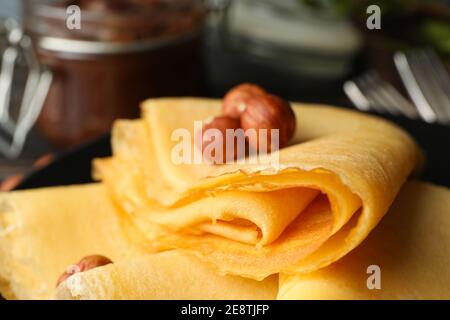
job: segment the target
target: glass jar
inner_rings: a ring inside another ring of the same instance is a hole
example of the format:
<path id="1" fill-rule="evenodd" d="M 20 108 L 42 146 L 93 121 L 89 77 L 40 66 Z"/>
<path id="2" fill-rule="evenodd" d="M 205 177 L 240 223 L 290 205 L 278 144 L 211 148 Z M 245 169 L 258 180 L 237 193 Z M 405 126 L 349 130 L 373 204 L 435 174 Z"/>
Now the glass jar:
<path id="1" fill-rule="evenodd" d="M 58 146 L 67 146 L 79 143 L 108 131 L 116 118 L 132 118 L 139 115 L 139 103 L 150 97 L 192 95 L 202 94 L 200 47 L 206 9 L 201 0 L 71 0 L 48 1 L 42 0 L 25 0 L 24 5 L 23 31 L 30 36 L 39 61 L 53 73 L 53 80 L 41 112 L 37 121 L 37 127 L 44 136 Z"/>
<path id="2" fill-rule="evenodd" d="M 342 81 L 352 73 L 358 56 L 362 47 L 362 39 L 358 31 L 347 18 L 340 16 L 325 4 L 333 1 L 320 1 L 324 8 L 311 6 L 308 1 L 292 0 L 215 0 L 216 6 L 209 16 L 207 37 L 205 49 L 207 80 L 213 94 L 219 96 L 233 86 L 242 82 L 254 82 L 289 99 L 327 103 L 332 103 L 342 95 Z"/>

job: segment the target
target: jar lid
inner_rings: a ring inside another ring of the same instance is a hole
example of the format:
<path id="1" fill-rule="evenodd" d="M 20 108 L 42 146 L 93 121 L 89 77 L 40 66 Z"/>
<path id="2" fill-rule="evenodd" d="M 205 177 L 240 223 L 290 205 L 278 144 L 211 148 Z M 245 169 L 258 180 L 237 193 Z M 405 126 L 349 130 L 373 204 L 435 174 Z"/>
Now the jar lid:
<path id="1" fill-rule="evenodd" d="M 101 55 L 116 54 L 133 53 L 158 49 L 164 47 L 174 45 L 188 41 L 196 37 L 200 34 L 200 30 L 195 30 L 195 31 L 179 36 L 172 36 L 159 39 L 130 42 L 113 42 L 91 41 L 71 39 L 56 37 L 50 37 L 42 36 L 37 39 L 37 44 L 38 48 L 49 51 L 53 51 L 76 54 L 92 54 Z"/>
<path id="2" fill-rule="evenodd" d="M 38 47 L 47 50 L 70 53 L 89 54 L 113 54 L 145 51 L 159 48 L 188 40 L 198 35 L 203 27 L 206 14 L 206 8 L 200 0 L 171 1 L 167 0 L 144 1 L 128 0 L 115 0 L 118 4 L 126 5 L 124 10 L 117 10 L 113 7 L 109 8 L 109 0 L 93 0 L 86 1 L 78 0 L 72 1 L 62 0 L 51 2 L 38 0 L 32 2 L 28 2 L 25 8 L 24 23 L 25 30 L 35 39 Z M 103 5 L 99 7 L 91 4 L 95 2 Z"/>

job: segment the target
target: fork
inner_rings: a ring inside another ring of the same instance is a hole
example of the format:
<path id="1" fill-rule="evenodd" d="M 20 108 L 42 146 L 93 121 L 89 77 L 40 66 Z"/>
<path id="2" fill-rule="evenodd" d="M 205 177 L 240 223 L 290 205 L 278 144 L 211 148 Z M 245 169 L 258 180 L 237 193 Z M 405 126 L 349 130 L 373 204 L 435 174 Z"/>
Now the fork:
<path id="1" fill-rule="evenodd" d="M 373 110 L 380 113 L 389 113 L 395 115 L 401 114 L 412 119 L 420 118 L 425 121 L 431 123 L 437 122 L 443 124 L 450 124 L 450 76 L 446 68 L 432 49 L 427 48 L 406 53 L 397 51 L 394 56 L 394 62 L 404 85 L 413 104 L 399 93 L 396 88 L 381 78 L 374 70 L 356 78 L 345 82 L 343 87 L 344 91 L 357 108 L 362 111 L 368 111 Z"/>
<path id="2" fill-rule="evenodd" d="M 353 80 L 349 80 L 344 83 L 343 88 L 345 93 L 358 109 L 365 112 L 373 110 L 379 113 L 389 113 L 393 115 L 403 115 L 411 119 L 417 119 L 419 116 L 417 109 L 402 95 L 398 91 L 393 85 L 382 79 L 380 75 L 374 71 L 370 71 L 358 77 Z"/>
<path id="3" fill-rule="evenodd" d="M 416 50 L 407 53 L 403 52 L 396 52 L 394 56 L 394 62 L 404 84 L 409 96 L 416 106 L 419 113 L 424 120 L 428 122 L 436 122 L 444 124 L 450 123 L 450 77 L 446 68 L 438 57 L 434 50 L 427 48 L 426 49 Z"/>

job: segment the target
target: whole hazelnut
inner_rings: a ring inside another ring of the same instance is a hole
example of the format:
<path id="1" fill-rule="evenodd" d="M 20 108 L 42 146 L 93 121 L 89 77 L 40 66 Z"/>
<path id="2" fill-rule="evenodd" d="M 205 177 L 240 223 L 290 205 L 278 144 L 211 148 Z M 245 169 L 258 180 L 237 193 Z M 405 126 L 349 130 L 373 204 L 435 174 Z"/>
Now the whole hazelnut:
<path id="1" fill-rule="evenodd" d="M 201 139 L 197 138 L 196 145 L 202 151 L 203 159 L 207 162 L 213 164 L 220 164 L 229 162 L 237 159 L 237 137 L 234 138 L 234 148 L 227 146 L 226 132 L 228 128 L 234 130 L 240 129 L 240 120 L 238 119 L 226 116 L 219 116 L 208 121 L 203 125 Z M 218 154 L 219 159 L 216 159 L 216 148 L 209 150 L 208 146 L 213 143 L 215 144 L 216 135 L 217 131 L 208 129 L 217 129 L 221 135 L 222 139 L 222 145 L 220 146 L 222 151 L 222 158 Z"/>
<path id="2" fill-rule="evenodd" d="M 288 101 L 273 95 L 267 94 L 265 95 L 255 96 L 247 99 L 247 107 L 241 116 L 241 126 L 244 130 L 253 129 L 257 129 L 256 139 L 249 139 L 250 146 L 256 150 L 258 150 L 259 142 L 259 129 L 267 129 L 267 151 L 270 152 L 273 148 L 274 142 L 271 141 L 271 129 L 279 129 L 279 149 L 285 147 L 294 134 L 296 125 L 295 115 Z"/>
<path id="3" fill-rule="evenodd" d="M 248 83 L 244 83 L 233 88 L 224 96 L 223 103 L 222 111 L 224 115 L 235 118 L 239 118 L 246 108 L 246 100 L 252 97 L 267 94 L 265 90 L 259 86 L 252 84 Z"/>
<path id="4" fill-rule="evenodd" d="M 113 263 L 110 259 L 104 256 L 100 255 L 91 255 L 83 258 L 77 263 L 71 266 L 58 278 L 57 282 L 57 286 L 71 276 L 76 273 L 82 272 L 102 266 L 107 265 Z"/>

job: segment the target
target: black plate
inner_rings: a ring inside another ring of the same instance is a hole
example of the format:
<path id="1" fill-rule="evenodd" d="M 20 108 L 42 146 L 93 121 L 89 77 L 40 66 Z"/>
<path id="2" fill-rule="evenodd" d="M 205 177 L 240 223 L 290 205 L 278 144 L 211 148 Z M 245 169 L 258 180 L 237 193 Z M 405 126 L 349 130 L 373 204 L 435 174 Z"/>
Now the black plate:
<path id="1" fill-rule="evenodd" d="M 81 147 L 61 155 L 52 163 L 46 167 L 28 175 L 16 189 L 25 189 L 49 186 L 66 185 L 92 182 L 91 175 L 91 162 L 93 158 L 100 157 L 105 157 L 111 155 L 110 140 L 110 136 L 108 135 L 89 143 Z M 411 120 L 400 117 L 385 117 L 398 124 L 410 133 L 422 147 L 426 154 L 427 158 L 427 163 L 420 178 L 423 180 L 450 187 L 450 127 Z M 384 133 L 380 131 L 380 136 Z"/>
<path id="2" fill-rule="evenodd" d="M 92 182 L 91 173 L 91 163 L 94 158 L 111 156 L 110 135 L 108 134 L 81 146 L 63 153 L 56 157 L 55 160 L 48 165 L 38 170 L 35 170 L 29 173 L 15 189 L 17 190 L 52 186 L 78 184 Z"/>

